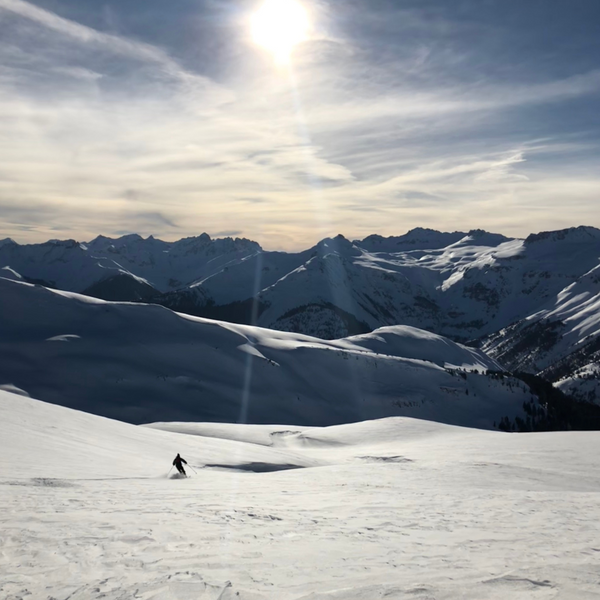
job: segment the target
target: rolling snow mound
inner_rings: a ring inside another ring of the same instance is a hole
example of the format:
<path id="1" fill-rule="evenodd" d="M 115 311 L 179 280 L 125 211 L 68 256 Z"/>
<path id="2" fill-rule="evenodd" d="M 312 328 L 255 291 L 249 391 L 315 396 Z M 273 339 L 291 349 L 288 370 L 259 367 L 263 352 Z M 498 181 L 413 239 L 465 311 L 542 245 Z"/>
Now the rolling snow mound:
<path id="1" fill-rule="evenodd" d="M 486 376 L 486 369 L 498 370 L 497 363 L 477 351 L 430 333 L 406 327 L 387 328 L 365 336 L 330 341 L 294 334 L 180 315 L 160 306 L 109 302 L 0 278 L 0 378 L 0 384 L 15 386 L 43 400 L 134 423 L 169 421 L 249 422 L 258 424 L 291 423 L 306 426 L 323 426 L 391 416 L 411 416 L 459 425 L 491 428 L 505 416 L 512 418 L 523 413 L 523 404 L 533 397 L 523 382 Z"/>

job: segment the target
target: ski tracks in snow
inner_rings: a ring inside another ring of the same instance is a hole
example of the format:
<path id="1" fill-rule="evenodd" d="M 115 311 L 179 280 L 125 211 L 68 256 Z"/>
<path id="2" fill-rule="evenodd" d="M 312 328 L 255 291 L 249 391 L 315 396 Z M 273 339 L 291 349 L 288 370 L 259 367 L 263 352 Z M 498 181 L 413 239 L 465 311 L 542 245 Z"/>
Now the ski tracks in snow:
<path id="1" fill-rule="evenodd" d="M 506 490 L 463 489 L 429 478 L 436 473 L 408 471 L 405 465 L 384 463 L 271 474 L 216 473 L 190 480 L 78 481 L 76 486 L 10 485 L 0 511 L 0 595 L 7 599 L 106 600 L 142 599 L 147 600 L 339 600 L 487 598 L 598 598 L 595 572 L 600 558 L 597 519 L 592 507 L 598 495 Z"/>
<path id="2" fill-rule="evenodd" d="M 406 419 L 377 421 L 304 432 L 296 444 L 291 435 L 280 441 L 296 453 L 298 465 L 321 465 L 273 472 L 255 472 L 256 465 L 286 466 L 290 455 L 275 447 L 194 436 L 137 428 L 48 406 L 31 427 L 33 404 L 15 399 L 15 422 L 1 431 L 0 442 L 9 439 L 0 455 L 0 599 L 5 600 L 457 600 L 516 600 L 599 599 L 600 524 L 600 436 L 595 432 L 512 435 L 477 431 Z M 171 456 L 174 445 L 196 466 L 202 458 L 222 467 L 203 469 L 189 479 L 166 479 L 164 470 L 155 477 L 125 478 L 137 469 L 148 476 L 149 456 Z M 45 424 L 55 411 L 63 428 L 50 430 L 40 447 L 40 423 Z M 235 436 L 245 438 L 236 425 Z"/>

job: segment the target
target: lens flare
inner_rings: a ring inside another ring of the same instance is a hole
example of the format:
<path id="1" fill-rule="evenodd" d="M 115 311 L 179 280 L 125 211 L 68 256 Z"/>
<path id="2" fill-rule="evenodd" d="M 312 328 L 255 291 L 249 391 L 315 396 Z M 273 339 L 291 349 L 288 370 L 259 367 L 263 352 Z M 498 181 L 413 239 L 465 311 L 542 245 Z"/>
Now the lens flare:
<path id="1" fill-rule="evenodd" d="M 278 63 L 283 64 L 288 63 L 294 46 L 307 39 L 309 25 L 307 11 L 297 0 L 266 0 L 252 18 L 252 32 L 254 41 L 258 44 L 271 52 Z"/>

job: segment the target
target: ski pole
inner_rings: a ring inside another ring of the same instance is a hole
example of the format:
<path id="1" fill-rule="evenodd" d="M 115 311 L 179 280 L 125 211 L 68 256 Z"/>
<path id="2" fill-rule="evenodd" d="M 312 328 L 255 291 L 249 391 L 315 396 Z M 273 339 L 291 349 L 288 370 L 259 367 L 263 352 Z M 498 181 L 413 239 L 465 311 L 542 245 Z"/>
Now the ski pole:
<path id="1" fill-rule="evenodd" d="M 167 478 L 168 477 L 170 473 L 173 468 L 174 465 L 172 465 L 167 474 Z"/>
<path id="2" fill-rule="evenodd" d="M 197 474 L 197 472 L 192 466 L 188 464 L 189 468 L 193 470 L 192 471 L 196 474 Z"/>

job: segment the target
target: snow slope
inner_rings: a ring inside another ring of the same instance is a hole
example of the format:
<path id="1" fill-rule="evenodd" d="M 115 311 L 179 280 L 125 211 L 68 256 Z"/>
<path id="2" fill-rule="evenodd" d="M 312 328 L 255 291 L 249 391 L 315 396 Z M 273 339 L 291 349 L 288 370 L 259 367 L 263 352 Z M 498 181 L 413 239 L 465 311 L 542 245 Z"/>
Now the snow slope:
<path id="1" fill-rule="evenodd" d="M 198 424 L 197 436 L 163 431 L 116 422 L 0 391 L 0 595 L 3 599 L 146 600 L 415 600 L 516 600 L 570 598 L 589 600 L 600 597 L 597 584 L 600 476 L 600 433 L 567 432 L 543 434 L 506 434 L 466 429 L 406 418 L 397 418 L 295 432 L 276 426 L 260 430 L 272 442 L 267 446 L 249 426 Z M 188 460 L 192 477 L 185 480 L 166 477 L 176 452 Z M 257 465 L 271 472 L 254 472 Z"/>
<path id="2" fill-rule="evenodd" d="M 328 425 L 398 415 L 411 416 L 456 424 L 491 428 L 503 417 L 523 416 L 523 404 L 532 398 L 528 387 L 521 381 L 489 377 L 483 372 L 500 366 L 481 352 L 428 332 L 401 326 L 382 329 L 366 335 L 327 342 L 317 338 L 197 318 L 174 313 L 160 306 L 109 302 L 0 278 L 0 384 L 11 384 L 43 400 L 135 423 L 164 420 L 269 423 L 292 423 L 302 425 Z"/>
<path id="3" fill-rule="evenodd" d="M 538 373 L 556 384 L 560 389 L 581 399 L 600 402 L 600 263 L 560 292 L 540 311 L 489 337 L 483 345 L 484 350 L 512 369 Z"/>

